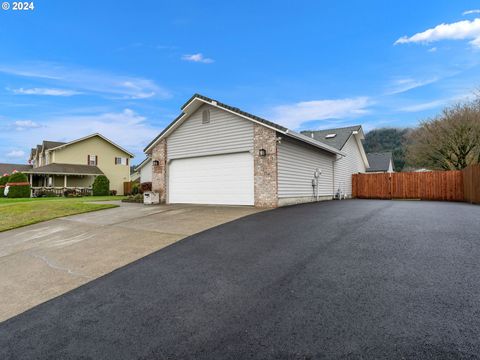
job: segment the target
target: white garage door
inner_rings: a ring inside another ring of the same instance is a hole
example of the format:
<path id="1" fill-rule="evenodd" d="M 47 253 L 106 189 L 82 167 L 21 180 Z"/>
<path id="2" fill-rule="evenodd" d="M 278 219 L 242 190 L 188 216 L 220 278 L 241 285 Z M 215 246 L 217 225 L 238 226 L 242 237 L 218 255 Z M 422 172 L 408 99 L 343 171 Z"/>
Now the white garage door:
<path id="1" fill-rule="evenodd" d="M 241 205 L 254 205 L 254 181 L 253 158 L 250 153 L 238 153 L 232 154 L 220 155 L 174 160 L 169 164 L 169 203 L 216 204 Z"/>

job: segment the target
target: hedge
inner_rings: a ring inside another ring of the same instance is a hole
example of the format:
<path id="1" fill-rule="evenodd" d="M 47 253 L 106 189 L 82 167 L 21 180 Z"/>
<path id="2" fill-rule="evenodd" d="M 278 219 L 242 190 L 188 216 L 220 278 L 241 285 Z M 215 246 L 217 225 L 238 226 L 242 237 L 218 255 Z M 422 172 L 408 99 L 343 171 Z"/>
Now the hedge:
<path id="1" fill-rule="evenodd" d="M 96 177 L 92 186 L 92 190 L 93 196 L 108 196 L 110 193 L 110 183 L 107 177 L 103 175 L 100 175 Z"/>
<path id="2" fill-rule="evenodd" d="M 31 188 L 26 175 L 22 173 L 18 172 L 13 174 L 9 177 L 7 185 L 9 186 L 9 189 L 7 197 L 10 198 L 29 198 L 31 195 Z M 9 185 L 12 184 L 21 184 L 23 183 L 26 185 Z"/>

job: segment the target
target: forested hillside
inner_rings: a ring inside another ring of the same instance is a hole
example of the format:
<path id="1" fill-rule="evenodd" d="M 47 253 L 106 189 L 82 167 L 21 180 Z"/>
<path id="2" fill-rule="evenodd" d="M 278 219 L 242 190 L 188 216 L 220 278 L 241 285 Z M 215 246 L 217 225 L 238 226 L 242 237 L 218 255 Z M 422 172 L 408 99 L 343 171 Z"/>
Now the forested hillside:
<path id="1" fill-rule="evenodd" d="M 364 145 L 366 153 L 373 152 L 392 152 L 396 172 L 397 171 L 401 171 L 405 165 L 405 148 L 406 136 L 412 129 L 383 128 L 372 130 L 365 135 Z"/>

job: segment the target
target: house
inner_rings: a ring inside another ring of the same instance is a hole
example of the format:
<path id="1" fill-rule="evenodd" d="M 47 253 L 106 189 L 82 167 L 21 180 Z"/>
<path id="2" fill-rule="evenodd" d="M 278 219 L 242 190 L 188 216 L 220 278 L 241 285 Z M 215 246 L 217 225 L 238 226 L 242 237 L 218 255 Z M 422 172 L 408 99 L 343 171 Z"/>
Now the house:
<path id="1" fill-rule="evenodd" d="M 365 173 L 370 165 L 362 143 L 365 137 L 363 130 L 361 125 L 357 125 L 348 127 L 310 131 L 301 131 L 304 135 L 309 136 L 318 141 L 333 147 L 338 150 L 344 152 L 347 156 L 341 157 L 334 162 L 334 188 L 338 197 L 352 197 L 352 174 Z"/>
<path id="2" fill-rule="evenodd" d="M 367 172 L 372 173 L 394 173 L 394 165 L 392 156 L 392 152 L 383 152 L 381 153 L 368 153 L 367 156 L 370 166 Z"/>
<path id="3" fill-rule="evenodd" d="M 336 147 L 306 135 L 295 132 L 265 119 L 199 94 L 194 94 L 182 107 L 182 113 L 175 119 L 145 148 L 145 152 L 152 162 L 152 189 L 160 193 L 162 200 L 171 203 L 221 204 L 238 205 L 254 205 L 258 207 L 273 207 L 333 198 L 337 191 L 336 185 L 347 182 L 351 174 L 338 175 L 339 180 L 335 180 L 335 164 L 348 154 Z M 360 136 L 352 131 L 354 142 Z M 359 169 L 365 165 L 359 164 Z"/>
<path id="4" fill-rule="evenodd" d="M 139 182 L 142 183 L 148 182 L 152 182 L 152 159 L 148 157 L 147 157 L 135 168 L 135 172 L 137 172 L 139 177 L 138 178 Z"/>
<path id="5" fill-rule="evenodd" d="M 134 155 L 100 134 L 96 133 L 70 142 L 61 142 L 45 141 L 31 149 L 29 161 L 30 165 L 20 164 L 0 164 L 0 173 L 11 173 L 15 170 L 20 171 L 28 175 L 33 189 L 54 189 L 61 190 L 69 188 L 76 188 L 82 190 L 90 189 L 96 176 L 104 175 L 110 180 L 110 189 L 115 191 L 119 194 L 123 194 L 123 183 L 130 180 L 130 169 L 129 164 Z"/>

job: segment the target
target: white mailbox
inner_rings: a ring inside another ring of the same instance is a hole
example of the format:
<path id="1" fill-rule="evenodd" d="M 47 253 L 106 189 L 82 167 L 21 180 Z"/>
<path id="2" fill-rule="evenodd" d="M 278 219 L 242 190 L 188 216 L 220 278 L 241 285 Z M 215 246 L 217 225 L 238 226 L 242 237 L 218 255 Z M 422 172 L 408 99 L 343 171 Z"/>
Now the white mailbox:
<path id="1" fill-rule="evenodd" d="M 159 193 L 151 191 L 146 191 L 148 192 L 144 192 L 144 204 L 150 204 L 148 205 L 155 204 L 159 204 L 160 202 L 160 200 Z"/>

